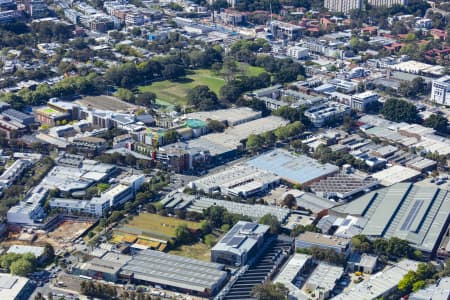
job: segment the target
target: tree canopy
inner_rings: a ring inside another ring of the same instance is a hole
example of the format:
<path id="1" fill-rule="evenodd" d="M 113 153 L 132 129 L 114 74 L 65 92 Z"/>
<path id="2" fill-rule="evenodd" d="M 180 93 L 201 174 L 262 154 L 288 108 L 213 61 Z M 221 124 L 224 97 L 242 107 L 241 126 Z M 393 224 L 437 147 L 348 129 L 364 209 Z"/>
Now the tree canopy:
<path id="1" fill-rule="evenodd" d="M 220 105 L 217 96 L 214 92 L 210 90 L 208 86 L 204 85 L 200 85 L 195 87 L 188 92 L 187 98 L 189 105 L 193 106 L 197 109 L 207 111 L 217 109 Z"/>
<path id="2" fill-rule="evenodd" d="M 273 215 L 271 214 L 267 214 L 260 218 L 259 223 L 262 224 L 270 226 L 270 233 L 274 234 L 279 233 L 281 227 L 280 223 L 276 217 Z"/>
<path id="3" fill-rule="evenodd" d="M 441 115 L 437 114 L 432 114 L 426 119 L 425 120 L 423 125 L 427 127 L 433 128 L 435 130 L 441 133 L 447 133 L 448 129 L 448 119 Z"/>
<path id="4" fill-rule="evenodd" d="M 391 121 L 398 122 L 416 123 L 420 121 L 420 118 L 416 106 L 412 104 L 407 101 L 393 98 L 387 100 L 383 107 L 381 111 L 382 115 L 387 119 Z"/>
<path id="5" fill-rule="evenodd" d="M 258 285 L 255 286 L 252 291 L 252 296 L 259 300 L 287 300 L 289 291 L 282 283 L 276 283 L 266 282 L 266 283 Z"/>

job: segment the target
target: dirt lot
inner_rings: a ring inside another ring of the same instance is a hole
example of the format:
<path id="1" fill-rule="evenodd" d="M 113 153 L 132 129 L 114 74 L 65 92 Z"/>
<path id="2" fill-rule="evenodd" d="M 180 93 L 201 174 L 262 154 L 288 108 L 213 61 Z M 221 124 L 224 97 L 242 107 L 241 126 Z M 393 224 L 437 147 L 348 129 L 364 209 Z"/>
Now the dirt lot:
<path id="1" fill-rule="evenodd" d="M 76 101 L 77 102 L 83 105 L 89 105 L 93 108 L 102 110 L 123 111 L 132 110 L 137 108 L 136 106 L 132 105 L 121 100 L 115 97 L 103 95 L 101 96 L 88 96 Z"/>
<path id="2" fill-rule="evenodd" d="M 72 240 L 76 238 L 81 234 L 89 227 L 93 224 L 92 223 L 86 222 L 81 222 L 65 221 L 60 224 L 52 231 L 47 234 L 43 233 L 42 235 L 38 233 L 39 236 L 35 243 L 47 242 L 57 247 L 63 247 L 68 245 Z"/>

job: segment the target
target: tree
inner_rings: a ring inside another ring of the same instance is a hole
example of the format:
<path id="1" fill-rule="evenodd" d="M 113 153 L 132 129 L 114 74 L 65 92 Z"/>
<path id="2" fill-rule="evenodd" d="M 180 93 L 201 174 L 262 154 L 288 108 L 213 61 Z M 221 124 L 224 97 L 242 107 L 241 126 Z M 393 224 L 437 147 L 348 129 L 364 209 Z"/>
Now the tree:
<path id="1" fill-rule="evenodd" d="M 448 119 L 438 114 L 431 114 L 424 122 L 424 126 L 432 128 L 437 131 L 443 133 L 447 133 L 448 123 Z"/>
<path id="2" fill-rule="evenodd" d="M 283 202 L 283 206 L 285 206 L 291 209 L 297 204 L 295 197 L 291 194 L 288 194 L 284 197 Z"/>
<path id="3" fill-rule="evenodd" d="M 46 243 L 44 247 L 44 251 L 43 256 L 46 257 L 47 262 L 49 262 L 53 261 L 55 257 L 55 253 L 54 249 L 52 245 L 48 243 Z"/>
<path id="4" fill-rule="evenodd" d="M 220 106 L 218 100 L 217 96 L 214 92 L 210 90 L 208 86 L 204 85 L 200 85 L 195 87 L 189 91 L 187 97 L 188 103 L 194 107 L 199 110 L 205 110 L 205 111 L 217 109 Z"/>
<path id="5" fill-rule="evenodd" d="M 387 100 L 382 109 L 381 112 L 385 118 L 391 121 L 398 122 L 416 123 L 420 121 L 420 118 L 416 106 L 406 101 L 393 98 Z"/>
<path id="6" fill-rule="evenodd" d="M 405 240 L 400 239 L 396 237 L 391 237 L 388 242 L 387 249 L 387 253 L 391 256 L 397 257 L 399 258 L 404 257 L 408 257 L 412 251 L 412 249 L 408 242 Z"/>
<path id="7" fill-rule="evenodd" d="M 224 131 L 226 127 L 224 123 L 216 120 L 209 120 L 207 126 L 208 131 L 213 132 L 222 132 Z"/>
<path id="8" fill-rule="evenodd" d="M 173 129 L 170 129 L 164 133 L 163 138 L 165 143 L 168 144 L 173 143 L 177 141 L 179 137 L 179 135 L 177 131 Z"/>
<path id="9" fill-rule="evenodd" d="M 291 231 L 290 237 L 295 237 L 302 233 L 306 232 L 306 231 L 319 233 L 322 231 L 314 225 L 312 224 L 305 225 L 297 224 Z"/>
<path id="10" fill-rule="evenodd" d="M 156 94 L 151 92 L 142 92 L 144 93 L 140 93 L 136 98 L 135 104 L 143 106 L 147 107 L 151 107 L 154 103 L 156 99 Z"/>
<path id="11" fill-rule="evenodd" d="M 373 243 L 373 250 L 375 254 L 380 255 L 386 255 L 387 253 L 388 242 L 386 240 L 382 239 L 376 239 Z"/>
<path id="12" fill-rule="evenodd" d="M 33 272 L 34 268 L 33 264 L 31 261 L 24 258 L 22 258 L 20 259 L 15 261 L 11 264 L 10 268 L 11 274 L 15 275 L 24 276 L 25 276 L 30 273 Z"/>
<path id="13" fill-rule="evenodd" d="M 259 135 L 252 134 L 248 136 L 246 144 L 246 149 L 254 151 L 258 151 L 262 146 L 264 141 Z"/>
<path id="14" fill-rule="evenodd" d="M 113 95 L 124 101 L 134 103 L 135 99 L 135 96 L 132 91 L 129 90 L 125 88 L 119 88 Z"/>
<path id="15" fill-rule="evenodd" d="M 270 226 L 270 233 L 275 234 L 279 232 L 280 230 L 280 224 L 278 220 L 274 215 L 270 214 L 267 214 L 260 218 L 259 223 L 262 224 Z"/>
<path id="16" fill-rule="evenodd" d="M 182 66 L 175 64 L 167 64 L 162 71 L 162 75 L 165 79 L 169 79 L 171 80 L 185 76 L 185 70 Z"/>
<path id="17" fill-rule="evenodd" d="M 255 286 L 252 290 L 252 296 L 259 300 L 287 300 L 289 291 L 282 283 L 275 283 L 268 282 Z"/>
<path id="18" fill-rule="evenodd" d="M 366 236 L 362 235 L 357 235 L 352 238 L 351 242 L 353 250 L 362 253 L 368 253 L 372 252 L 372 244 L 371 242 Z"/>
<path id="19" fill-rule="evenodd" d="M 416 273 L 413 271 L 408 271 L 400 281 L 398 284 L 398 288 L 400 292 L 404 293 L 408 293 L 412 288 L 416 277 Z"/>
<path id="20" fill-rule="evenodd" d="M 193 236 L 187 225 L 183 223 L 183 224 L 178 225 L 175 230 L 175 237 L 177 244 L 189 244 L 193 242 Z"/>
<path id="21" fill-rule="evenodd" d="M 213 247 L 216 242 L 216 239 L 214 235 L 212 234 L 207 234 L 204 239 L 204 243 L 210 247 L 210 248 Z"/>

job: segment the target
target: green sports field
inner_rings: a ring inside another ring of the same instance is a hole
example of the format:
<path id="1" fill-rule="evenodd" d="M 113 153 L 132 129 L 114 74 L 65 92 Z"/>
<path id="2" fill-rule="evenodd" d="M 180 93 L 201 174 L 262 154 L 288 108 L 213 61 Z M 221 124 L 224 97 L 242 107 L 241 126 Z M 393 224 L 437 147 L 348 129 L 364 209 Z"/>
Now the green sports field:
<path id="1" fill-rule="evenodd" d="M 152 92 L 157 95 L 157 99 L 156 103 L 162 106 L 181 105 L 181 106 L 186 105 L 186 97 L 189 90 L 199 85 L 205 85 L 207 86 L 218 95 L 221 87 L 225 85 L 225 81 L 221 76 L 214 73 L 213 71 L 205 69 L 201 69 L 197 70 L 194 70 L 184 77 L 174 81 L 169 80 L 159 81 L 146 86 L 139 87 L 140 92 Z M 255 76 L 265 71 L 261 68 L 241 64 L 240 67 L 244 70 L 244 74 L 248 76 Z"/>

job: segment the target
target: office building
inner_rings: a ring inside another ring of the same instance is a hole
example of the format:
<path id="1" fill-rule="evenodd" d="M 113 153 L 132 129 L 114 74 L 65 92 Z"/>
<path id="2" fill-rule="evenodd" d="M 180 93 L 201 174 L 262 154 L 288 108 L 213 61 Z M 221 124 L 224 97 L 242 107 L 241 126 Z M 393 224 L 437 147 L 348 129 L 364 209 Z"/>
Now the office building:
<path id="1" fill-rule="evenodd" d="M 332 12 L 338 12 L 347 14 L 351 12 L 353 10 L 361 10 L 363 2 L 362 0 L 325 0 L 324 5 L 325 8 Z"/>
<path id="2" fill-rule="evenodd" d="M 287 49 L 287 56 L 289 56 L 296 59 L 301 59 L 305 58 L 309 56 L 309 49 L 302 47 L 296 46 L 292 46 Z"/>
<path id="3" fill-rule="evenodd" d="M 381 7 L 391 7 L 395 5 L 407 5 L 409 1 L 407 0 L 368 0 L 368 4 L 372 6 Z"/>
<path id="4" fill-rule="evenodd" d="M 46 17 L 48 13 L 48 8 L 45 2 L 41 0 L 25 0 L 24 5 L 25 3 L 25 8 L 28 14 L 34 19 Z"/>
<path id="5" fill-rule="evenodd" d="M 7 219 L 8 223 L 13 224 L 18 224 L 27 226 L 31 226 L 36 225 L 35 221 L 41 221 L 45 216 L 45 212 L 42 205 L 46 198 L 49 190 L 41 186 L 37 186 L 28 193 L 24 201 L 21 201 L 17 204 L 9 209 L 7 213 Z"/>
<path id="6" fill-rule="evenodd" d="M 280 39 L 295 40 L 301 37 L 304 29 L 304 27 L 284 22 L 278 21 L 272 21 L 270 24 L 270 31 L 275 38 Z"/>
<path id="7" fill-rule="evenodd" d="M 125 23 L 129 26 L 139 26 L 144 24 L 144 17 L 142 13 L 136 12 L 126 13 Z"/>
<path id="8" fill-rule="evenodd" d="M 432 90 L 431 92 L 430 101 L 439 104 L 446 105 L 450 105 L 450 75 L 446 75 L 446 76 L 440 78 L 433 81 L 432 84 Z"/>
<path id="9" fill-rule="evenodd" d="M 42 123 L 53 126 L 58 125 L 62 125 L 67 122 L 74 120 L 79 120 L 81 117 L 81 110 L 79 105 L 69 102 L 61 101 L 57 98 L 51 98 L 48 102 L 46 106 L 33 110 L 37 120 Z"/>
<path id="10" fill-rule="evenodd" d="M 269 234 L 270 226 L 242 221 L 240 221 L 229 230 L 225 235 L 211 250 L 211 261 L 237 267 L 244 265 L 257 254 Z"/>
<path id="11" fill-rule="evenodd" d="M 23 173 L 27 168 L 31 166 L 31 162 L 29 160 L 23 159 L 17 159 L 11 166 L 6 169 L 0 177 L 0 186 L 6 187 L 10 187 Z"/>
<path id="12" fill-rule="evenodd" d="M 15 0 L 0 0 L 0 10 L 1 12 L 15 10 L 17 9 L 17 4 Z"/>
<path id="13" fill-rule="evenodd" d="M 315 127 L 321 127 L 328 122 L 336 122 L 336 120 L 342 120 L 344 116 L 348 115 L 352 112 L 349 106 L 335 102 L 330 102 L 332 101 L 313 107 L 305 111 L 305 116 L 308 117 Z"/>
<path id="14" fill-rule="evenodd" d="M 378 101 L 379 97 L 380 96 L 376 93 L 372 91 L 367 91 L 362 93 L 356 94 L 351 97 L 350 105 L 352 109 L 362 112 L 365 112 L 368 106 L 369 105 Z"/>

